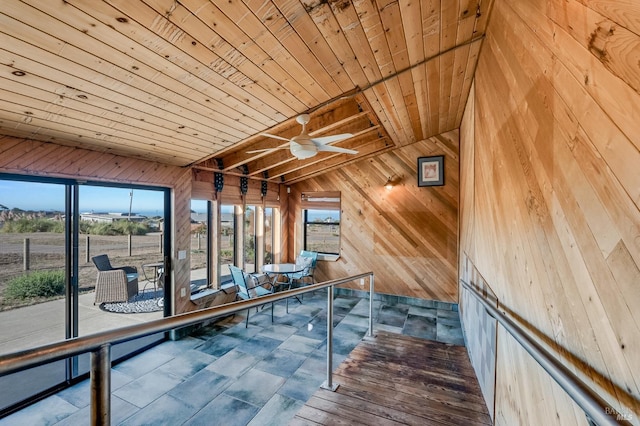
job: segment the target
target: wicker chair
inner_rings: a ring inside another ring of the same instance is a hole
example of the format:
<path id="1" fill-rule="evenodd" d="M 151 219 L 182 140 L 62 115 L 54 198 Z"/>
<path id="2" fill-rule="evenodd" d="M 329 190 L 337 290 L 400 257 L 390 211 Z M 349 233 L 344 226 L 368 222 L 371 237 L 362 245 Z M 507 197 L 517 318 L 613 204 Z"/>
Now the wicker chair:
<path id="1" fill-rule="evenodd" d="M 94 304 L 106 302 L 127 302 L 133 297 L 138 294 L 138 277 L 137 268 L 132 266 L 118 267 L 113 267 L 110 262 L 107 255 L 100 255 L 92 258 L 92 259 L 98 270 L 98 274 L 96 283 Z"/>

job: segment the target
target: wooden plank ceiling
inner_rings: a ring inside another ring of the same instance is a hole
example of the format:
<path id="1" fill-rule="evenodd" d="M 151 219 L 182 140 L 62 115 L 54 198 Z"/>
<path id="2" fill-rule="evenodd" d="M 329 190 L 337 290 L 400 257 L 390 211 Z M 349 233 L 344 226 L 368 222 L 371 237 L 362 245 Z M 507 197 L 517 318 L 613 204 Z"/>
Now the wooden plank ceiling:
<path id="1" fill-rule="evenodd" d="M 0 134 L 73 146 L 169 164 L 250 175 L 255 178 L 291 183 L 359 159 L 458 128 L 472 79 L 492 0 L 175 0 L 35 1 L 4 0 L 0 15 Z M 285 148 L 250 154 L 251 150 L 276 148 L 287 142 L 259 135 L 265 131 L 289 139 L 302 131 L 295 119 L 302 112 L 312 116 L 307 129 L 313 137 L 351 132 L 354 136 L 334 145 L 359 151 L 357 155 L 322 152 L 307 160 L 298 160 Z"/>

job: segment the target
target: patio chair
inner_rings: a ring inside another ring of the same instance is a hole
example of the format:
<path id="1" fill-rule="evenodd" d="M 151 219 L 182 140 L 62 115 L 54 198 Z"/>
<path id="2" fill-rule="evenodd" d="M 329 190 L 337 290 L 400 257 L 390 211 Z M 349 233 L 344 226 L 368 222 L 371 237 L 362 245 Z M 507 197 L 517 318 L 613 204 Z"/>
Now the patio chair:
<path id="1" fill-rule="evenodd" d="M 116 267 L 112 266 L 107 255 L 99 255 L 92 258 L 92 260 L 98 270 L 98 274 L 96 282 L 94 304 L 106 302 L 128 302 L 130 299 L 138 294 L 138 277 L 137 268 L 132 266 Z"/>
<path id="2" fill-rule="evenodd" d="M 297 273 L 291 274 L 290 278 L 294 286 L 302 286 L 311 284 L 315 284 L 314 273 L 317 262 L 318 253 L 310 251 L 302 250 L 300 254 L 296 259 L 296 265 L 304 265 L 303 271 Z"/>
<path id="3" fill-rule="evenodd" d="M 235 266 L 229 266 L 234 284 L 237 286 L 237 297 L 243 300 L 246 300 L 267 295 L 274 293 L 273 288 L 265 288 L 265 285 L 270 283 L 266 282 L 260 283 L 257 278 L 250 274 L 246 274 L 243 270 Z M 248 327 L 249 315 L 250 309 L 248 309 L 245 327 Z M 273 323 L 273 303 L 271 303 L 271 319 Z M 252 284 L 248 284 L 249 281 Z"/>

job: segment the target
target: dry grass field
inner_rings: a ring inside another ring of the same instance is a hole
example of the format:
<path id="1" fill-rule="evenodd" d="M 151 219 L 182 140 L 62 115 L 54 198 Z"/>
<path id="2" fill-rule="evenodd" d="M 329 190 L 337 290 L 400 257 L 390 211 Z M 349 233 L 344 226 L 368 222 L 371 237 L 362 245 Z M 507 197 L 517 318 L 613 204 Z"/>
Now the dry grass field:
<path id="1" fill-rule="evenodd" d="M 15 277 L 35 270 L 64 270 L 65 260 L 64 235 L 55 233 L 0 233 L 0 311 L 28 304 L 38 303 L 45 300 L 34 300 L 19 304 L 7 302 L 3 296 L 4 290 L 8 282 Z M 161 234 L 149 234 L 142 236 L 132 236 L 131 257 L 128 248 L 128 236 L 111 236 L 89 235 L 89 256 L 87 256 L 87 235 L 82 235 L 79 242 L 79 292 L 93 291 L 98 272 L 89 257 L 101 254 L 107 254 L 114 266 L 136 266 L 140 274 L 140 280 L 144 279 L 142 264 L 162 261 Z M 206 266 L 204 250 L 197 250 L 197 239 L 193 238 L 192 242 L 191 263 L 192 269 L 202 268 Z M 29 271 L 24 271 L 24 240 L 29 238 Z"/>

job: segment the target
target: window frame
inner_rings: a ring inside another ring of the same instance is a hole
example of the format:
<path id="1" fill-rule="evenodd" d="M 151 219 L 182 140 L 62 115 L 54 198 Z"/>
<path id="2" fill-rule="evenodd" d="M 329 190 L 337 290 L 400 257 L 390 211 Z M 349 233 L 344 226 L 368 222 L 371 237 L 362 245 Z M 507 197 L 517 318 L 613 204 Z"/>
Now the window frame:
<path id="1" fill-rule="evenodd" d="M 340 191 L 321 191 L 317 192 L 301 192 L 302 228 L 302 246 L 304 250 L 309 250 L 307 226 L 309 224 L 332 226 L 338 226 L 338 245 L 337 252 L 329 252 L 317 251 L 323 257 L 331 258 L 340 257 L 342 232 L 341 225 L 342 220 L 341 195 Z M 308 222 L 308 212 L 313 210 L 328 211 L 338 212 L 339 218 L 338 222 Z"/>

